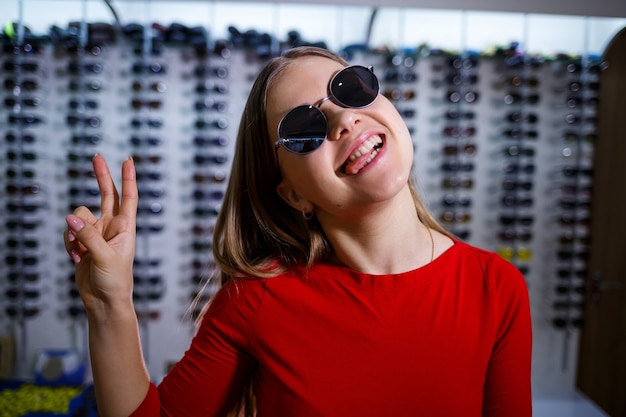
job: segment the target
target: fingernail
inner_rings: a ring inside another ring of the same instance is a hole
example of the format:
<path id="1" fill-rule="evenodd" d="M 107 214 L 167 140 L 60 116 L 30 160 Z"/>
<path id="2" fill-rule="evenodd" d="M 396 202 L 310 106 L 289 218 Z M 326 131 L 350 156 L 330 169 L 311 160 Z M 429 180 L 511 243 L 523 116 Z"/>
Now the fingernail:
<path id="1" fill-rule="evenodd" d="M 66 222 L 68 226 L 71 230 L 73 232 L 80 232 L 85 225 L 85 224 L 81 219 L 74 215 L 68 215 L 66 218 Z"/>
<path id="2" fill-rule="evenodd" d="M 100 154 L 98 152 L 94 154 L 92 158 L 93 159 L 94 159 Z"/>
<path id="3" fill-rule="evenodd" d="M 68 241 L 70 242 L 74 242 L 76 239 L 76 237 L 74 233 L 70 230 L 69 232 L 68 230 Z"/>
<path id="4" fill-rule="evenodd" d="M 81 259 L 79 253 L 75 250 L 71 250 L 70 252 L 70 256 L 74 263 L 79 263 Z"/>

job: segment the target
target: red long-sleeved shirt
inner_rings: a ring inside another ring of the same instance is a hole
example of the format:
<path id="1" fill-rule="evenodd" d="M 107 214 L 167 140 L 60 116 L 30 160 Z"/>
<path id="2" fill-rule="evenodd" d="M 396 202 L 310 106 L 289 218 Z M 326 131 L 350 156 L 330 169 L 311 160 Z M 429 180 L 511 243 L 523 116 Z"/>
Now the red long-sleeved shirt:
<path id="1" fill-rule="evenodd" d="M 253 380 L 258 417 L 368 416 L 531 417 L 530 365 L 531 359 L 531 322 L 527 287 L 524 278 L 514 266 L 492 253 L 456 241 L 453 246 L 430 264 L 409 272 L 391 275 L 363 274 L 347 268 L 321 264 L 314 267 L 307 274 L 294 272 L 267 279 L 252 278 L 229 283 L 219 291 L 184 357 L 157 388 L 153 385 L 133 417 L 154 416 L 223 416 L 238 397 L 248 378 Z"/>

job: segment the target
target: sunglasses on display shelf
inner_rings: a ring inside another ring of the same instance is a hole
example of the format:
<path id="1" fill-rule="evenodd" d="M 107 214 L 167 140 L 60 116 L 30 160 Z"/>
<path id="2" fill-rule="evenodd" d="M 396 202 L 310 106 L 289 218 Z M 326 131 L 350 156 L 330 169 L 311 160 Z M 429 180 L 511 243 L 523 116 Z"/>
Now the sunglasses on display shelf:
<path id="1" fill-rule="evenodd" d="M 166 74 L 166 68 L 160 63 L 155 62 L 153 63 L 137 63 L 133 64 L 132 69 L 133 74 Z"/>
<path id="2" fill-rule="evenodd" d="M 194 145 L 199 147 L 210 146 L 216 146 L 223 147 L 228 145 L 229 141 L 226 136 L 204 137 L 200 136 L 196 136 L 193 140 Z"/>
<path id="3" fill-rule="evenodd" d="M 516 88 L 524 86 L 533 88 L 539 86 L 540 82 L 539 78 L 535 77 L 525 77 L 521 75 L 512 75 L 503 82 L 503 84 Z"/>
<path id="4" fill-rule="evenodd" d="M 37 229 L 41 223 L 39 222 L 27 221 L 23 219 L 9 219 L 4 222 L 5 228 L 11 231 L 31 231 Z"/>
<path id="5" fill-rule="evenodd" d="M 41 99 L 38 97 L 18 97 L 20 98 L 12 97 L 8 97 L 4 99 L 4 106 L 8 108 L 13 108 L 17 106 L 30 107 L 38 107 L 41 103 Z"/>
<path id="6" fill-rule="evenodd" d="M 133 279 L 134 283 L 140 285 L 159 285 L 163 284 L 163 276 L 161 275 L 140 275 L 134 274 Z"/>
<path id="7" fill-rule="evenodd" d="M 576 259 L 582 261 L 587 261 L 590 253 L 586 250 L 582 250 L 576 251 L 568 249 L 557 250 L 557 258 L 563 261 L 567 261 Z"/>
<path id="8" fill-rule="evenodd" d="M 37 176 L 36 175 L 35 171 L 27 169 L 22 169 L 20 168 L 8 167 L 5 172 L 5 176 L 10 179 L 16 179 L 20 178 L 27 179 L 33 179 Z"/>
<path id="9" fill-rule="evenodd" d="M 440 216 L 440 220 L 445 223 L 466 223 L 470 222 L 472 218 L 469 213 L 453 211 L 454 210 L 448 210 L 443 212 Z"/>
<path id="10" fill-rule="evenodd" d="M 158 181 L 162 179 L 163 179 L 164 175 L 160 172 L 152 171 L 137 171 L 136 173 L 136 177 L 138 182 L 149 181 Z"/>
<path id="11" fill-rule="evenodd" d="M 562 209 L 566 210 L 577 209 L 589 209 L 591 206 L 591 201 L 578 199 L 562 199 L 558 201 L 558 206 Z"/>
<path id="12" fill-rule="evenodd" d="M 589 235 L 585 234 L 580 234 L 571 233 L 567 234 L 563 234 L 559 235 L 558 240 L 559 244 L 564 245 L 581 244 L 579 245 L 587 246 L 591 243 L 591 239 Z"/>
<path id="13" fill-rule="evenodd" d="M 529 191 L 533 189 L 534 183 L 530 181 L 520 181 L 515 179 L 511 179 L 505 178 L 502 182 L 502 187 L 504 190 L 511 191 L 520 190 Z"/>
<path id="14" fill-rule="evenodd" d="M 222 183 L 226 180 L 227 176 L 225 172 L 221 171 L 217 171 L 210 173 L 195 173 L 192 178 L 195 183 Z"/>
<path id="15" fill-rule="evenodd" d="M 39 241 L 32 239 L 28 239 L 12 237 L 8 237 L 5 242 L 6 247 L 13 249 L 18 248 L 23 248 L 34 249 L 39 247 Z"/>
<path id="16" fill-rule="evenodd" d="M 510 261 L 515 260 L 522 262 L 529 262 L 532 258 L 532 250 L 527 247 L 502 246 L 502 247 L 497 248 L 496 252 L 502 257 L 506 260 Z"/>
<path id="17" fill-rule="evenodd" d="M 37 316 L 41 311 L 39 307 L 33 306 L 16 306 L 13 305 L 5 307 L 5 311 L 8 317 L 13 318 L 31 318 Z"/>
<path id="18" fill-rule="evenodd" d="M 161 203 L 153 202 L 152 203 L 144 205 L 140 205 L 137 209 L 137 214 L 140 215 L 160 215 L 163 213 L 164 209 Z"/>
<path id="19" fill-rule="evenodd" d="M 412 100 L 416 98 L 417 94 L 415 90 L 403 90 L 396 88 L 386 89 L 382 94 L 387 98 L 392 101 L 407 100 Z"/>
<path id="20" fill-rule="evenodd" d="M 69 168 L 66 172 L 67 177 L 72 179 L 85 178 L 95 178 L 95 172 L 91 169 L 83 169 Z"/>
<path id="21" fill-rule="evenodd" d="M 215 205 L 213 206 L 207 206 L 195 207 L 192 211 L 194 215 L 198 217 L 209 216 L 217 216 L 219 213 L 220 207 L 219 205 Z"/>
<path id="22" fill-rule="evenodd" d="M 538 117 L 536 113 L 526 113 L 519 111 L 508 112 L 505 118 L 506 120 L 513 123 L 520 123 L 524 122 L 533 124 L 538 122 Z"/>
<path id="23" fill-rule="evenodd" d="M 453 91 L 448 91 L 446 95 L 446 100 L 451 103 L 457 104 L 463 101 L 468 104 L 475 103 L 479 97 L 479 93 L 475 91 L 466 91 L 466 92 L 455 90 Z"/>
<path id="24" fill-rule="evenodd" d="M 14 287 L 5 289 L 5 295 L 9 300 L 14 301 L 24 299 L 28 299 L 30 300 L 37 299 L 40 297 L 40 293 L 37 289 L 17 288 L 12 288 Z"/>
<path id="25" fill-rule="evenodd" d="M 151 128 L 160 128 L 162 127 L 164 123 L 163 119 L 147 119 L 133 118 L 130 123 L 131 127 L 136 128 L 140 128 L 144 125 Z"/>
<path id="26" fill-rule="evenodd" d="M 84 186 L 79 187 L 75 186 L 71 186 L 68 192 L 70 196 L 75 197 L 96 197 L 100 195 L 100 192 L 98 188 L 91 188 Z"/>
<path id="27" fill-rule="evenodd" d="M 42 188 L 37 184 L 19 185 L 10 183 L 5 186 L 5 192 L 9 195 L 13 195 L 30 196 L 39 194 Z"/>
<path id="28" fill-rule="evenodd" d="M 138 320 L 144 321 L 147 320 L 158 320 L 161 316 L 161 311 L 155 310 L 137 310 L 136 313 Z"/>
<path id="29" fill-rule="evenodd" d="M 337 73 L 331 78 L 328 88 L 329 95 L 312 104 L 297 106 L 285 114 L 278 125 L 278 139 L 275 143 L 275 149 L 282 147 L 288 151 L 299 154 L 307 154 L 318 149 L 326 139 L 328 131 L 328 125 L 326 117 L 319 107 L 326 101 L 330 100 L 339 105 L 346 108 L 363 108 L 372 104 L 378 95 L 379 91 L 379 83 L 371 67 L 357 66 L 348 66 Z"/>
<path id="30" fill-rule="evenodd" d="M 383 78 L 385 82 L 404 82 L 409 83 L 418 81 L 418 74 L 412 71 L 402 70 L 395 68 L 390 68 L 385 71 Z"/>
<path id="31" fill-rule="evenodd" d="M 207 252 L 211 250 L 213 245 L 211 240 L 207 240 L 205 241 L 193 241 L 191 245 L 192 250 L 196 252 Z"/>
<path id="32" fill-rule="evenodd" d="M 589 225 L 590 221 L 590 217 L 586 215 L 582 216 L 571 213 L 561 213 L 558 218 L 559 223 L 564 226 L 581 225 L 585 226 Z"/>
<path id="33" fill-rule="evenodd" d="M 210 237 L 212 234 L 214 230 L 214 226 L 212 225 L 208 225 L 194 224 L 192 227 L 192 232 L 194 235 L 201 236 L 205 236 Z"/>
<path id="34" fill-rule="evenodd" d="M 540 99 L 540 95 L 538 94 L 523 95 L 519 93 L 514 93 L 512 92 L 505 95 L 504 99 L 504 103 L 508 105 L 522 104 L 537 104 Z"/>
<path id="35" fill-rule="evenodd" d="M 565 301 L 554 301 L 552 304 L 552 308 L 559 311 L 566 310 L 572 310 L 581 311 L 584 309 L 585 303 L 581 301 L 576 301 L 569 300 Z"/>
<path id="36" fill-rule="evenodd" d="M 572 92 L 578 93 L 584 90 L 590 90 L 597 91 L 599 88 L 599 82 L 597 81 L 591 81 L 585 82 L 577 81 L 573 81 L 568 84 L 568 89 Z"/>
<path id="37" fill-rule="evenodd" d="M 467 70 L 475 68 L 479 65 L 479 60 L 475 57 L 462 57 L 459 56 L 455 57 L 449 57 L 447 61 L 448 66 L 455 69 L 460 70 Z"/>
<path id="38" fill-rule="evenodd" d="M 223 101 L 217 101 L 211 97 L 207 97 L 203 99 L 198 100 L 194 103 L 194 107 L 197 111 L 214 110 L 221 113 L 226 112 L 228 107 L 227 103 Z"/>
<path id="39" fill-rule="evenodd" d="M 11 284 L 28 283 L 35 283 L 39 281 L 39 274 L 35 272 L 11 271 L 6 274 L 7 279 Z"/>
<path id="40" fill-rule="evenodd" d="M 71 152 L 66 155 L 67 156 L 67 160 L 71 162 L 80 162 L 91 163 L 91 162 L 93 158 L 93 154 L 89 153 L 79 154 L 72 152 Z"/>
<path id="41" fill-rule="evenodd" d="M 160 138 L 156 137 L 146 137 L 132 136 L 130 139 L 131 144 L 138 147 L 145 146 L 158 146 L 162 144 L 162 140 Z"/>
<path id="42" fill-rule="evenodd" d="M 463 145 L 445 145 L 442 149 L 444 155 L 449 156 L 454 156 L 463 154 L 468 156 L 476 154 L 477 146 L 472 143 L 468 143 Z"/>
<path id="43" fill-rule="evenodd" d="M 101 119 L 99 117 L 91 116 L 82 116 L 68 115 L 66 118 L 67 125 L 73 127 L 80 126 L 78 125 L 92 128 L 96 128 L 100 127 L 101 123 Z"/>
<path id="44" fill-rule="evenodd" d="M 447 194 L 442 198 L 441 202 L 444 207 L 470 207 L 472 204 L 472 199 L 465 197 L 460 197 L 453 194 Z"/>
<path id="45" fill-rule="evenodd" d="M 471 137 L 476 134 L 477 130 L 475 126 L 468 126 L 464 127 L 458 126 L 445 126 L 442 131 L 442 133 L 444 136 L 456 138 L 463 137 Z"/>
<path id="46" fill-rule="evenodd" d="M 8 91 L 12 91 L 16 96 L 23 92 L 31 92 L 36 91 L 39 87 L 39 82 L 34 79 L 24 79 L 18 81 L 12 78 L 6 78 L 3 83 L 4 88 Z"/>
<path id="47" fill-rule="evenodd" d="M 30 266 L 35 266 L 39 264 L 39 258 L 35 256 L 10 254 L 5 256 L 5 261 L 6 265 L 11 266 L 18 266 L 18 265 L 27 267 Z"/>
<path id="48" fill-rule="evenodd" d="M 140 268 L 154 268 L 159 267 L 162 263 L 162 259 L 158 258 L 139 258 L 139 257 L 134 259 L 133 264 L 135 267 Z"/>
<path id="49" fill-rule="evenodd" d="M 221 201 L 224 197 L 224 191 L 220 190 L 216 190 L 208 191 L 197 189 L 193 191 L 192 196 L 194 200 L 212 200 Z"/>
<path id="50" fill-rule="evenodd" d="M 453 109 L 449 109 L 444 113 L 444 117 L 448 120 L 459 120 L 461 119 L 472 120 L 476 117 L 474 112 L 464 111 L 460 111 L 462 110 L 451 108 Z"/>
<path id="51" fill-rule="evenodd" d="M 194 69 L 194 74 L 198 77 L 202 77 L 213 76 L 219 78 L 228 78 L 229 72 L 227 67 L 223 66 L 219 66 L 215 67 L 207 65 L 201 64 Z"/>
<path id="52" fill-rule="evenodd" d="M 569 142 L 575 142 L 584 141 L 591 144 L 595 143 L 597 140 L 597 133 L 593 132 L 588 132 L 583 134 L 576 132 L 571 131 L 567 131 L 563 133 L 563 139 Z"/>
<path id="53" fill-rule="evenodd" d="M 503 225 L 512 225 L 517 223 L 525 226 L 529 226 L 533 224 L 534 218 L 530 216 L 517 216 L 507 215 L 503 215 L 499 217 L 499 223 Z"/>
<path id="54" fill-rule="evenodd" d="M 565 122 L 568 124 L 585 124 L 596 125 L 598 122 L 598 118 L 595 116 L 591 116 L 581 117 L 583 116 L 576 114 L 570 113 L 565 116 Z"/>
<path id="55" fill-rule="evenodd" d="M 7 119 L 9 124 L 22 126 L 29 125 L 37 125 L 45 122 L 44 119 L 36 115 L 30 114 L 10 114 Z"/>
<path id="56" fill-rule="evenodd" d="M 534 202 L 532 198 L 526 197 L 522 197 L 512 194 L 507 194 L 502 197 L 500 201 L 503 206 L 508 207 L 531 207 Z"/>
<path id="57" fill-rule="evenodd" d="M 39 66 L 37 62 L 30 61 L 20 62 L 13 61 L 7 60 L 2 65 L 3 71 L 8 72 L 35 72 L 39 70 Z"/>
<path id="58" fill-rule="evenodd" d="M 40 204 L 31 204 L 25 203 L 7 202 L 6 206 L 6 210 L 10 213 L 21 213 L 19 212 L 28 213 L 33 213 L 44 207 Z"/>
<path id="59" fill-rule="evenodd" d="M 598 105 L 599 101 L 598 97 L 591 97 L 585 98 L 573 96 L 569 96 L 566 101 L 566 106 L 571 109 L 573 109 L 584 105 L 589 106 L 594 108 Z"/>
<path id="60" fill-rule="evenodd" d="M 228 154 L 214 154 L 212 155 L 195 155 L 194 160 L 195 164 L 199 165 L 208 164 L 206 163 L 221 165 L 225 164 L 228 160 Z"/>
<path id="61" fill-rule="evenodd" d="M 584 286 L 579 286 L 561 285 L 557 285 L 554 289 L 556 294 L 562 295 L 567 294 L 575 293 L 580 294 L 584 294 L 586 289 Z"/>
<path id="62" fill-rule="evenodd" d="M 444 189 L 448 189 L 467 188 L 465 189 L 473 188 L 474 183 L 473 179 L 469 178 L 462 178 L 454 176 L 455 177 L 447 177 L 442 180 L 442 186 Z"/>
<path id="63" fill-rule="evenodd" d="M 164 291 L 160 290 L 156 290 L 142 291 L 138 288 L 135 288 L 132 296 L 134 300 L 139 301 L 154 301 L 159 300 L 164 296 Z"/>
<path id="64" fill-rule="evenodd" d="M 218 129 L 223 130 L 228 128 L 228 120 L 224 118 L 219 118 L 215 120 L 209 120 L 201 118 L 196 120 L 195 126 L 198 129 L 214 128 Z"/>
<path id="65" fill-rule="evenodd" d="M 506 174 L 533 174 L 535 171 L 535 166 L 536 165 L 532 164 L 507 163 L 503 166 L 503 172 Z"/>
<path id="66" fill-rule="evenodd" d="M 567 177 L 571 177 L 582 176 L 588 177 L 593 175 L 593 169 L 589 167 L 589 168 L 573 166 L 567 166 L 562 168 L 562 172 L 563 176 Z"/>
<path id="67" fill-rule="evenodd" d="M 159 100 L 144 100 L 136 98 L 133 98 L 130 103 L 132 108 L 136 110 L 138 110 L 144 108 L 144 107 L 150 109 L 159 109 L 163 106 L 163 102 Z"/>
<path id="68" fill-rule="evenodd" d="M 140 198 L 158 198 L 163 197 L 166 193 L 164 188 L 143 188 L 143 187 L 137 191 Z"/>
<path id="69" fill-rule="evenodd" d="M 75 75 L 85 73 L 99 74 L 103 72 L 103 65 L 99 63 L 87 63 L 81 64 L 77 62 L 69 62 L 68 65 L 68 72 Z"/>
<path id="70" fill-rule="evenodd" d="M 73 110 L 80 112 L 82 112 L 88 109 L 93 110 L 98 108 L 99 106 L 98 102 L 94 100 L 84 99 L 71 99 L 68 103 L 68 107 Z"/>
<path id="71" fill-rule="evenodd" d="M 443 86 L 454 86 L 475 85 L 479 80 L 478 74 L 460 72 L 455 70 L 450 72 L 442 79 L 436 79 L 432 80 L 431 85 L 435 88 L 439 88 Z"/>
<path id="72" fill-rule="evenodd" d="M 227 94 L 229 91 L 228 85 L 223 83 L 217 83 L 211 80 L 207 80 L 198 83 L 195 88 L 196 93 L 203 94 L 208 93 Z"/>
<path id="73" fill-rule="evenodd" d="M 535 149 L 533 148 L 528 147 L 526 148 L 515 145 L 513 145 L 504 149 L 503 153 L 504 151 L 505 156 L 511 157 L 524 156 L 531 157 L 535 155 Z"/>
<path id="74" fill-rule="evenodd" d="M 473 163 L 469 162 L 463 162 L 454 160 L 456 161 L 447 161 L 442 163 L 440 167 L 442 171 L 447 172 L 469 172 L 473 171 L 475 167 Z"/>
<path id="75" fill-rule="evenodd" d="M 142 81 L 134 81 L 131 85 L 132 91 L 139 92 L 145 90 L 150 90 L 159 93 L 163 93 L 167 90 L 167 86 L 164 82 L 160 81 L 145 83 L 140 82 Z"/>
<path id="76" fill-rule="evenodd" d="M 508 242 L 518 241 L 525 242 L 529 242 L 532 238 L 532 232 L 525 230 L 517 230 L 508 228 L 498 232 L 498 238 L 503 241 Z"/>
<path id="77" fill-rule="evenodd" d="M 70 317 L 75 318 L 82 317 L 86 316 L 86 311 L 83 305 L 72 305 L 67 308 L 67 312 Z"/>
<path id="78" fill-rule="evenodd" d="M 151 154 L 153 155 L 145 154 L 134 154 L 133 153 L 132 158 L 135 163 L 136 164 L 140 165 L 145 164 L 155 164 L 160 163 L 163 159 L 161 155 Z"/>
<path id="79" fill-rule="evenodd" d="M 534 130 L 526 130 L 519 128 L 512 128 L 510 129 L 506 129 L 502 132 L 503 136 L 504 136 L 510 139 L 520 139 L 524 138 L 529 139 L 535 139 L 539 136 L 538 131 Z"/>
<path id="80" fill-rule="evenodd" d="M 5 133 L 5 141 L 10 144 L 31 144 L 36 142 L 36 138 L 33 134 L 27 133 L 22 132 L 18 134 L 11 132 Z"/>
<path id="81" fill-rule="evenodd" d="M 583 279 L 587 277 L 588 273 L 588 269 L 575 269 L 563 268 L 559 268 L 556 272 L 558 278 L 566 279 L 575 278 Z"/>
<path id="82" fill-rule="evenodd" d="M 99 80 L 87 80 L 82 79 L 78 80 L 74 80 L 70 81 L 69 86 L 69 90 L 73 92 L 95 92 L 100 91 L 103 87 L 103 83 Z"/>
<path id="83" fill-rule="evenodd" d="M 74 144 L 80 144 L 97 145 L 101 143 L 103 139 L 101 135 L 95 134 L 85 134 L 81 135 L 72 135 L 71 142 Z"/>
<path id="84" fill-rule="evenodd" d="M 165 227 L 163 224 L 138 223 L 136 227 L 137 233 L 139 234 L 158 233 L 163 231 Z"/>
<path id="85" fill-rule="evenodd" d="M 580 317 L 569 318 L 561 317 L 553 318 L 551 322 L 554 327 L 558 329 L 565 329 L 570 327 L 575 328 L 582 328 L 584 324 L 584 319 Z"/>

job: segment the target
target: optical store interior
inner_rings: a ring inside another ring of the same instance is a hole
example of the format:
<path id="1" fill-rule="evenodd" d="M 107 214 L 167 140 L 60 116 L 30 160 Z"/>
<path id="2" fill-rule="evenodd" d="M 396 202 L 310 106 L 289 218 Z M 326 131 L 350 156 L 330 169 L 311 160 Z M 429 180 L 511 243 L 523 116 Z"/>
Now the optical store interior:
<path id="1" fill-rule="evenodd" d="M 228 180 L 240 114 L 255 76 L 269 59 L 296 45 L 317 45 L 341 54 L 350 63 L 372 67 L 380 82 L 380 92 L 394 103 L 410 130 L 415 148 L 414 171 L 425 203 L 448 230 L 469 243 L 497 253 L 520 268 L 529 289 L 533 328 L 532 388 L 535 416 L 625 416 L 626 388 L 624 310 L 602 321 L 612 335 L 621 334 L 621 353 L 604 374 L 621 373 L 621 385 L 597 383 L 622 393 L 594 393 L 581 387 L 581 348 L 591 312 L 589 257 L 593 255 L 591 229 L 599 141 L 609 141 L 599 134 L 601 80 L 610 47 L 620 45 L 625 56 L 624 42 L 615 41 L 626 27 L 626 5 L 622 2 L 492 2 L 415 1 L 375 3 L 370 1 L 290 2 L 189 1 L 3 0 L 0 60 L 0 167 L 0 406 L 18 416 L 40 411 L 63 415 L 90 384 L 86 317 L 74 283 L 73 266 L 63 247 L 64 216 L 82 204 L 98 212 L 100 200 L 90 161 L 96 152 L 105 155 L 119 184 L 119 166 L 129 154 L 135 159 L 139 192 L 134 296 L 147 367 L 152 379 L 158 383 L 188 347 L 194 330 L 192 302 L 211 265 L 211 232 Z M 19 392 L 28 389 L 52 390 L 54 400 L 33 411 L 35 400 L 15 412 Z M 615 297 L 625 298 L 616 283 Z"/>

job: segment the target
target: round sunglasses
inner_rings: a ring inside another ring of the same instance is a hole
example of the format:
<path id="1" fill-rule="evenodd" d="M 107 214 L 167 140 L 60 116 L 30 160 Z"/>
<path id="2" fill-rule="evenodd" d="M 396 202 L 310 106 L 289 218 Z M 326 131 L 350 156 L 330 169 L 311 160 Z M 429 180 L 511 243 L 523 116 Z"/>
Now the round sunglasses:
<path id="1" fill-rule="evenodd" d="M 334 75 L 330 81 L 328 89 L 329 95 L 323 98 L 313 105 L 301 105 L 294 108 L 284 115 L 278 126 L 278 139 L 275 143 L 276 150 L 280 146 L 291 152 L 301 154 L 307 154 L 319 148 L 327 137 L 328 124 L 325 115 L 319 108 L 325 101 L 330 100 L 345 108 L 364 108 L 373 103 L 379 92 L 379 82 L 371 67 L 355 65 L 346 67 Z"/>

